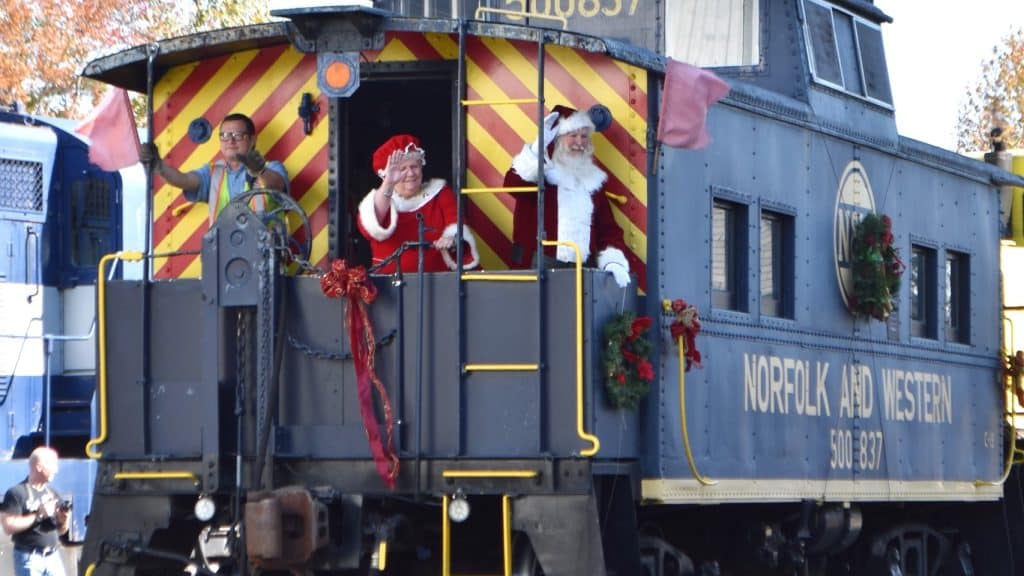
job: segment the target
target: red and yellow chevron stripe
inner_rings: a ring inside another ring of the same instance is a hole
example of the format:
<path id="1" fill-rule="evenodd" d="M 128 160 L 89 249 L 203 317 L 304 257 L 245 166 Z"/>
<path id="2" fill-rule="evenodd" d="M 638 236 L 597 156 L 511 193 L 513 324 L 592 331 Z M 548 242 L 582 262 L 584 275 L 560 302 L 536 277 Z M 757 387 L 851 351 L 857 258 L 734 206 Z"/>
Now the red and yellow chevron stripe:
<path id="1" fill-rule="evenodd" d="M 219 147 L 216 137 L 198 146 L 187 137 L 188 124 L 194 119 L 204 116 L 216 129 L 223 116 L 236 111 L 249 115 L 258 128 L 257 147 L 267 158 L 283 162 L 290 176 L 291 193 L 310 217 L 312 244 L 311 261 L 319 266 L 325 264 L 328 246 L 327 126 L 326 117 L 327 103 L 317 88 L 315 56 L 302 54 L 285 44 L 245 51 L 179 66 L 167 71 L 154 88 L 154 140 L 168 162 L 184 171 L 192 170 L 217 158 Z M 155 253 L 170 253 L 199 249 L 202 234 L 206 232 L 208 211 L 206 204 L 188 205 L 181 192 L 158 178 L 155 185 L 153 240 Z M 199 277 L 199 255 L 180 255 L 156 259 L 153 267 L 156 278 Z M 306 135 L 296 111 L 304 92 L 311 92 L 321 106 L 310 135 Z"/>
<path id="2" fill-rule="evenodd" d="M 594 136 L 596 157 L 609 176 L 604 190 L 611 197 L 616 219 L 624 231 L 628 246 L 641 262 L 646 263 L 646 182 L 647 82 L 646 70 L 625 64 L 604 56 L 557 46 L 546 47 L 544 92 L 548 111 L 559 103 L 583 110 L 595 104 L 603 104 L 612 112 L 613 122 L 609 129 Z M 469 107 L 467 118 L 467 186 L 472 187 L 501 187 L 504 173 L 524 144 L 537 136 L 536 106 L 532 104 Z M 490 100 L 537 98 L 537 49 L 535 43 L 474 37 L 467 49 L 467 98 Z M 476 194 L 470 197 L 470 223 L 482 241 L 481 258 L 486 268 L 506 268 L 511 261 L 512 213 L 515 199 L 509 194 Z M 425 35 L 436 51 L 448 58 L 457 57 L 457 39 L 443 35 Z M 645 270 L 635 270 L 640 279 L 645 279 Z"/>
<path id="3" fill-rule="evenodd" d="M 258 146 L 268 158 L 283 160 L 291 178 L 292 194 L 310 214 L 313 237 L 312 263 L 324 266 L 327 253 L 327 106 L 316 85 L 316 57 L 304 55 L 285 44 L 213 58 L 172 68 L 158 83 L 154 92 L 156 142 L 172 164 L 188 171 L 215 159 L 219 148 L 215 138 L 199 146 L 187 139 L 188 124 L 197 117 L 204 116 L 215 126 L 226 113 L 237 111 L 250 115 L 259 127 Z M 648 119 L 646 70 L 604 56 L 558 46 L 547 47 L 544 90 L 548 109 L 560 103 L 582 110 L 601 103 L 613 113 L 612 127 L 595 136 L 596 159 L 610 176 L 605 188 L 629 247 L 641 262 L 646 262 L 646 136 Z M 524 142 L 533 140 L 537 133 L 535 104 L 469 107 L 467 117 L 467 186 L 496 188 Z M 492 38 L 472 38 L 467 51 L 467 98 L 495 100 L 537 97 L 536 44 Z M 199 249 L 199 240 L 206 229 L 207 207 L 181 208 L 185 203 L 180 191 L 157 180 L 153 242 L 157 253 Z M 506 194 L 468 196 L 468 215 L 478 238 L 483 265 L 490 269 L 507 268 L 511 258 L 513 196 Z M 362 54 L 370 62 L 453 60 L 458 56 L 457 38 L 447 34 L 402 32 L 388 34 L 383 49 Z M 158 278 L 198 277 L 199 256 L 185 255 L 159 259 L 153 267 Z M 306 136 L 295 112 L 304 91 L 312 93 L 322 106 L 311 135 Z M 634 271 L 643 280 L 646 270 Z"/>

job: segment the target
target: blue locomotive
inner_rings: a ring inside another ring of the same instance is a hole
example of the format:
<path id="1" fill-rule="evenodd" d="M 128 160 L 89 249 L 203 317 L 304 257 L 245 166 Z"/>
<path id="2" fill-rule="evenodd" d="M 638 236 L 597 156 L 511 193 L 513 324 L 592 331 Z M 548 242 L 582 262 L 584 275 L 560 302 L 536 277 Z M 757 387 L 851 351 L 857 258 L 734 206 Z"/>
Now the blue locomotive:
<path id="1" fill-rule="evenodd" d="M 889 18 L 867 0 L 684 2 L 596 0 L 360 3 L 279 7 L 280 21 L 168 40 L 101 58 L 86 66 L 85 76 L 152 95 L 154 140 L 169 162 L 188 171 L 216 158 L 210 127 L 228 112 L 245 112 L 259 125 L 258 147 L 288 167 L 291 196 L 275 195 L 297 242 L 290 243 L 236 201 L 214 221 L 159 179 L 152 198 L 152 279 L 102 282 L 103 269 L 128 254 L 112 254 L 100 265 L 98 431 L 85 450 L 98 461 L 95 491 L 81 569 L 85 574 L 244 573 L 251 571 L 356 574 L 1015 574 L 1014 551 L 1024 536 L 1010 381 L 1016 369 L 1001 337 L 1000 243 L 1009 228 L 1011 189 L 1024 181 L 1007 170 L 898 136 L 880 28 Z M 632 257 L 635 282 L 623 290 L 608 272 L 582 267 L 515 270 L 511 221 L 522 191 L 503 188 L 501 176 L 556 103 L 593 112 L 597 160 L 608 176 L 604 190 Z M 394 132 L 418 133 L 431 154 L 429 168 L 454 185 L 461 219 L 473 227 L 484 271 L 371 275 L 375 298 L 327 298 L 321 280 L 367 263 L 355 207 L 376 182 L 369 156 Z M 705 116 L 711 144 L 701 148 L 668 147 L 657 134 L 682 98 L 672 69 L 679 60 L 713 70 L 731 89 Z M 615 405 L 623 361 L 641 369 L 636 410 Z M 368 439 L 392 440 L 398 473 L 383 478 Z M 358 373 L 369 343 L 377 395 Z"/>
<path id="2" fill-rule="evenodd" d="M 76 504 L 69 539 L 82 542 L 96 470 L 95 462 L 85 458 L 84 446 L 92 434 L 91 404 L 95 387 L 95 303 L 96 269 L 101 255 L 122 248 L 124 191 L 122 174 L 103 171 L 88 161 L 88 143 L 73 132 L 69 121 L 33 117 L 10 108 L 0 110 L 0 237 L 4 246 L 0 272 L 0 403 L 5 412 L 5 424 L 0 435 L 3 457 L 0 470 L 5 489 L 27 476 L 27 457 L 34 447 L 46 444 L 55 447 L 64 459 L 55 485 Z"/>

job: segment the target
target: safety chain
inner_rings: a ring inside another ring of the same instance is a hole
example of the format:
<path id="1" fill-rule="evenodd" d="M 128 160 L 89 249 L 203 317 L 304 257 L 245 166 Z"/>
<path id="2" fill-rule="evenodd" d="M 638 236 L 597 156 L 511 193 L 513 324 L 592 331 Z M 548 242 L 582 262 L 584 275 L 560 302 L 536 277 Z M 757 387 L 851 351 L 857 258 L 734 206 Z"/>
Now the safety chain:
<path id="1" fill-rule="evenodd" d="M 297 258 L 291 258 L 285 261 L 286 264 L 290 264 L 294 263 L 298 266 L 301 273 L 318 277 L 322 276 L 326 271 L 314 265 L 308 261 Z M 288 255 L 292 255 L 289 251 Z"/>
<path id="2" fill-rule="evenodd" d="M 244 309 L 239 309 L 236 316 L 236 401 L 235 414 L 238 418 L 244 413 L 245 397 L 245 387 L 246 357 L 248 337 L 247 317 Z"/>
<path id="3" fill-rule="evenodd" d="M 272 277 L 277 262 L 275 249 L 265 244 L 258 268 L 258 283 L 260 304 L 257 310 L 257 350 L 256 417 L 257 449 L 263 449 L 259 444 L 265 436 L 265 429 L 269 424 L 267 411 L 269 390 L 273 385 L 274 356 L 272 344 L 274 319 L 277 315 L 274 296 L 274 281 Z"/>
<path id="4" fill-rule="evenodd" d="M 341 353 L 333 352 L 315 348 L 298 340 L 289 333 L 287 336 L 287 341 L 290 347 L 301 352 L 307 356 L 318 359 L 324 360 L 347 361 L 352 359 L 352 352 Z M 392 329 L 390 332 L 377 340 L 376 345 L 378 349 L 383 346 L 393 342 L 397 334 L 397 329 Z"/>

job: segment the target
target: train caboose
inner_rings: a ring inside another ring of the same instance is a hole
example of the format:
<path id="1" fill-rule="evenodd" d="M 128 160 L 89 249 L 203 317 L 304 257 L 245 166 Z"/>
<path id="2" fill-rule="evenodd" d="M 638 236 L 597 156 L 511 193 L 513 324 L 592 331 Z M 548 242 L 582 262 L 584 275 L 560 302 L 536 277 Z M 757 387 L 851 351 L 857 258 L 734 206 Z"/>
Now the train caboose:
<path id="1" fill-rule="evenodd" d="M 658 574 L 1014 574 L 1012 547 L 1022 538 L 1018 492 L 1004 500 L 1015 431 L 1008 426 L 999 277 L 1000 187 L 1024 184 L 1014 174 L 897 135 L 880 30 L 887 16 L 865 0 L 757 2 L 579 2 L 567 3 L 424 2 L 280 8 L 282 21 L 167 40 L 95 60 L 85 75 L 139 92 L 152 80 L 155 142 L 173 163 L 189 170 L 214 159 L 213 127 L 227 112 L 246 112 L 260 127 L 257 146 L 291 173 L 291 198 L 275 194 L 303 249 L 297 254 L 242 203 L 231 203 L 214 223 L 157 178 L 153 200 L 153 279 L 105 283 L 98 297 L 114 303 L 101 318 L 99 433 L 87 447 L 99 465 L 82 570 L 87 574 L 272 571 L 353 573 Z M 623 290 L 607 272 L 586 268 L 512 270 L 512 211 L 522 190 L 502 189 L 502 173 L 556 103 L 596 113 L 608 127 L 595 136 L 596 159 L 608 175 L 604 188 L 635 262 L 635 284 Z M 329 269 L 367 264 L 354 208 L 376 181 L 369 164 L 372 150 L 395 131 L 418 134 L 431 154 L 428 169 L 452 182 L 462 218 L 475 230 L 484 271 L 372 276 L 376 299 L 327 298 L 319 281 Z M 660 144 L 656 129 L 688 95 L 675 91 L 668 55 L 714 68 L 732 89 L 706 116 L 710 146 L 688 150 Z M 629 334 L 650 344 L 654 371 L 649 393 L 634 411 L 610 403 L 605 361 L 622 350 L 603 330 L 630 312 L 652 320 Z M 354 321 L 373 330 L 371 356 L 380 382 L 375 401 L 352 368 L 362 353 L 350 336 Z M 391 436 L 400 466 L 392 485 L 379 475 L 367 436 Z M 882 275 L 860 268 L 875 255 L 887 265 Z"/>

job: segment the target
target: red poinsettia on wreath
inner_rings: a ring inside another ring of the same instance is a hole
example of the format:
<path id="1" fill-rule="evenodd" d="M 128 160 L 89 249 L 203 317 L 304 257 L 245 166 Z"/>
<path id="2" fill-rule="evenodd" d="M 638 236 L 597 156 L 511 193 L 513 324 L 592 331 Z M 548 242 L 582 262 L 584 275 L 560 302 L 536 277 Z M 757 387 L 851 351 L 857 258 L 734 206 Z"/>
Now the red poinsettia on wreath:
<path id="1" fill-rule="evenodd" d="M 653 322 L 649 316 L 636 317 L 632 312 L 627 311 L 611 319 L 604 327 L 604 334 L 606 341 L 604 358 L 605 374 L 605 385 L 610 403 L 616 407 L 635 409 L 641 400 L 649 390 L 649 382 L 653 381 L 655 375 L 653 366 L 649 360 L 652 347 L 646 335 Z"/>

